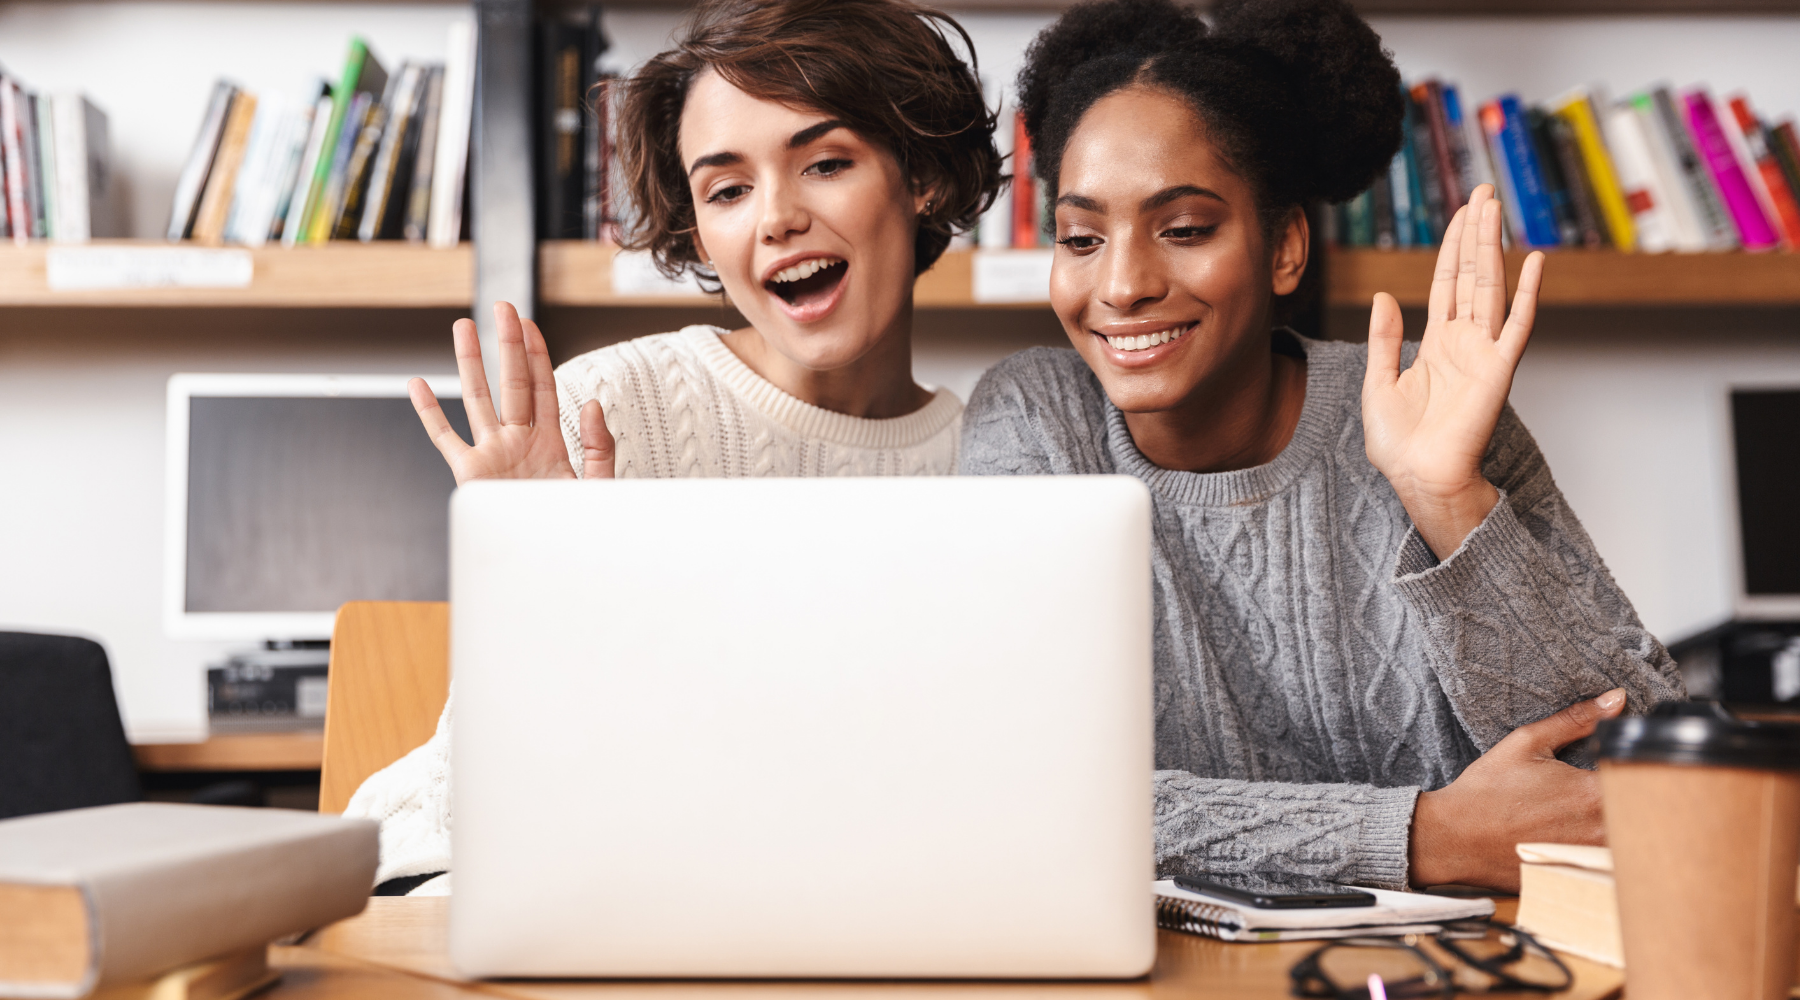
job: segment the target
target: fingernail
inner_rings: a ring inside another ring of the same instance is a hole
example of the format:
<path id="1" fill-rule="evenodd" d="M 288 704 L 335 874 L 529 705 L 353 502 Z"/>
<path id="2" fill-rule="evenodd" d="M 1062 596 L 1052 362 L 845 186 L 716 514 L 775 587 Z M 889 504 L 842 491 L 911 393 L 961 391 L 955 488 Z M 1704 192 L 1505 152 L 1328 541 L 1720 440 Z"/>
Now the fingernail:
<path id="1" fill-rule="evenodd" d="M 1624 688 L 1618 688 L 1602 694 L 1597 700 L 1598 707 L 1606 711 L 1610 711 L 1623 705 L 1626 699 L 1626 694 Z"/>

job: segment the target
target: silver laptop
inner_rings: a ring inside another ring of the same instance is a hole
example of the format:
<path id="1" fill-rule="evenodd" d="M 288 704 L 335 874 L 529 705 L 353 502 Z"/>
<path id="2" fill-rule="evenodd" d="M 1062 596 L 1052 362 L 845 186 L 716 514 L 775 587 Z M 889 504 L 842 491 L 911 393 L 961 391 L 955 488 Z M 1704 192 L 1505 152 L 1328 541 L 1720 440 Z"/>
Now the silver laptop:
<path id="1" fill-rule="evenodd" d="M 1153 879 L 1150 501 L 1143 485 L 1127 477 L 476 482 L 452 498 L 453 852 L 450 958 L 468 976 L 619 977 L 1139 977 L 1154 961 Z"/>

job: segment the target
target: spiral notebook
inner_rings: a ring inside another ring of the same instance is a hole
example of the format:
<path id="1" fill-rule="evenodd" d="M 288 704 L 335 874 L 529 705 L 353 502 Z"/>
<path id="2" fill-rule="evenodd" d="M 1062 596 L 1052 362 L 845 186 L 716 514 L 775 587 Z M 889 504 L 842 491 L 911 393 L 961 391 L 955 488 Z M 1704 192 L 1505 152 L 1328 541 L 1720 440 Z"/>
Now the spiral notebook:
<path id="1" fill-rule="evenodd" d="M 1492 899 L 1464 899 L 1370 888 L 1365 890 L 1377 898 L 1373 906 L 1302 909 L 1260 909 L 1227 899 L 1200 894 L 1177 886 L 1171 879 L 1154 882 L 1158 927 L 1235 942 L 1261 942 L 1371 936 L 1391 936 L 1436 932 L 1444 922 L 1490 916 L 1495 911 Z"/>

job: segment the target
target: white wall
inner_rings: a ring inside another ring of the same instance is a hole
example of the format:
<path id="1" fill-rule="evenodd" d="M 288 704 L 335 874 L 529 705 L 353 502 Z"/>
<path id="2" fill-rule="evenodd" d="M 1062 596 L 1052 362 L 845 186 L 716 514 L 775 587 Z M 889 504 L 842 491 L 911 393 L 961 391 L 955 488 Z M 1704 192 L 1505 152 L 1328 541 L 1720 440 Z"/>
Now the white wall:
<path id="1" fill-rule="evenodd" d="M 200 668 L 220 647 L 164 640 L 159 619 L 163 383 L 172 371 L 423 371 L 448 369 L 447 313 L 0 310 L 0 626 L 83 632 L 104 639 L 112 653 L 128 726 L 135 740 L 195 737 L 204 727 Z M 1582 317 L 1567 318 L 1530 351 L 1514 397 L 1619 579 L 1657 632 L 1671 638 L 1727 613 L 1730 592 L 1723 541 L 1728 524 L 1715 473 L 1721 453 L 1714 403 L 1724 384 L 1739 377 L 1800 377 L 1800 350 L 1779 336 L 1789 315 L 1763 316 L 1761 336 L 1718 343 L 1739 317 L 1696 313 L 1661 322 L 1656 343 L 1637 344 L 1615 316 L 1602 340 L 1582 336 Z M 224 74 L 254 91 L 295 93 L 314 75 L 337 73 L 348 35 L 361 32 L 390 68 L 406 57 L 440 59 L 446 26 L 467 7 L 436 3 L 0 2 L 0 64 L 42 90 L 84 89 L 111 115 L 117 166 L 131 193 L 133 232 L 144 237 L 162 233 L 172 190 L 214 78 Z M 1766 113 L 1800 110 L 1800 79 L 1791 74 L 1791 52 L 1800 51 L 1800 20 L 1715 17 L 1540 20 L 1382 19 L 1376 23 L 1409 76 L 1435 71 L 1461 81 L 1470 99 L 1517 87 L 1530 100 L 1594 79 L 1621 93 L 1656 79 L 1711 82 L 1720 92 L 1746 86 Z M 965 391 L 984 364 L 1022 344 L 1059 336 L 1050 318 L 920 315 L 919 376 Z M 1011 79 L 1024 46 L 1048 14 L 963 14 L 990 76 Z M 678 19 L 670 11 L 621 8 L 607 15 L 621 63 L 633 63 L 659 49 Z M 597 325 L 568 339 L 612 340 L 608 312 L 581 312 L 569 321 Z"/>

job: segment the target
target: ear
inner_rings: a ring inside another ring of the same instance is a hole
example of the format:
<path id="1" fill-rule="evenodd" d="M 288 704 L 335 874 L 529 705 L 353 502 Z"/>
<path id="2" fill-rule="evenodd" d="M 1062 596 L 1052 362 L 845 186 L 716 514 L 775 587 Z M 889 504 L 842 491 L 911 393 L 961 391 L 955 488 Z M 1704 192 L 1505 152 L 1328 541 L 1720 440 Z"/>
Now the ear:
<path id="1" fill-rule="evenodd" d="M 704 245 L 697 226 L 689 233 L 695 253 L 702 265 L 711 266 L 710 256 Z"/>
<path id="2" fill-rule="evenodd" d="M 1292 294 L 1298 287 L 1307 265 L 1310 240 L 1310 231 L 1304 208 L 1295 205 L 1273 242 L 1272 277 L 1272 292 L 1277 296 Z"/>
<path id="3" fill-rule="evenodd" d="M 923 215 L 928 207 L 937 202 L 941 183 L 936 180 L 924 183 L 914 183 L 913 188 L 913 212 L 915 216 Z"/>

